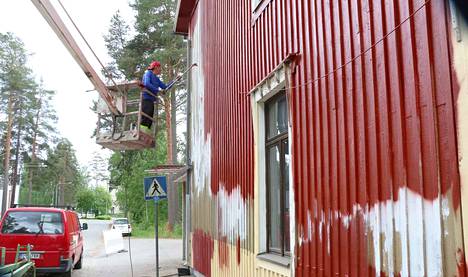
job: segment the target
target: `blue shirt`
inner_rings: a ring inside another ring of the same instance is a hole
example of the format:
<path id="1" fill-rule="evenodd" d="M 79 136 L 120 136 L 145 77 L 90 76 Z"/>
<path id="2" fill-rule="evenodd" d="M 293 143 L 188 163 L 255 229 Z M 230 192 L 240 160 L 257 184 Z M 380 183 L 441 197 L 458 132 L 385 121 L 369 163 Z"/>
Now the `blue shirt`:
<path id="1" fill-rule="evenodd" d="M 165 89 L 170 86 L 168 85 L 167 85 L 160 80 L 158 76 L 154 74 L 151 70 L 147 70 L 144 75 L 143 78 L 142 82 L 146 89 L 156 95 L 159 91 L 160 87 L 161 89 Z M 145 90 L 143 93 L 143 99 L 153 101 L 153 103 L 156 99 L 156 98 L 147 92 Z"/>

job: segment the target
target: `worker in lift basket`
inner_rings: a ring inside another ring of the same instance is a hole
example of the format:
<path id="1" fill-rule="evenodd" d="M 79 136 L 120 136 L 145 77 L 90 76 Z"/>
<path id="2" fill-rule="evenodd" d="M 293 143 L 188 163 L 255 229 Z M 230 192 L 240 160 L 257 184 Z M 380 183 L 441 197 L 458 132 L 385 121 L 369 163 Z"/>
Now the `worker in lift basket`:
<path id="1" fill-rule="evenodd" d="M 153 61 L 149 66 L 144 75 L 142 81 L 142 85 L 144 86 L 143 91 L 142 111 L 146 114 L 153 118 L 154 112 L 154 104 L 157 98 L 153 96 L 158 94 L 160 89 L 164 90 L 169 88 L 172 84 L 167 85 L 163 82 L 162 82 L 158 76 L 161 72 L 161 64 L 157 61 Z M 148 118 L 142 115 L 141 118 L 141 124 L 140 129 L 144 132 L 151 133 L 151 129 L 152 121 Z"/>

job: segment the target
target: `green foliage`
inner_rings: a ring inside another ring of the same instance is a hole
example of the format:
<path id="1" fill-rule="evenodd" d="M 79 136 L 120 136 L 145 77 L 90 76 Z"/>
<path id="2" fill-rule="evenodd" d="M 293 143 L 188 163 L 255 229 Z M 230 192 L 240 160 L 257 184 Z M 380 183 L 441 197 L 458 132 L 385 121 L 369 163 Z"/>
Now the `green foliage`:
<path id="1" fill-rule="evenodd" d="M 12 163 L 6 164 L 12 184 L 18 184 L 18 180 L 23 179 L 23 186 L 26 180 L 33 182 L 34 172 L 41 166 L 41 161 L 35 158 L 40 157 L 44 159 L 50 149 L 49 144 L 54 141 L 56 133 L 54 126 L 56 119 L 55 111 L 51 105 L 52 97 L 56 92 L 44 89 L 41 82 L 37 82 L 32 71 L 28 66 L 28 54 L 22 41 L 12 33 L 0 34 L 0 131 L 2 135 L 1 152 L 7 152 Z M 34 192 L 34 197 L 42 202 L 50 202 L 54 194 L 53 190 L 48 191 L 49 188 L 44 188 L 39 191 Z M 22 190 L 19 195 L 24 199 L 25 194 Z M 1 173 L 6 169 L 2 168 Z M 26 170 L 21 173 L 21 169 Z M 23 178 L 19 178 L 20 174 Z"/>
<path id="2" fill-rule="evenodd" d="M 100 215 L 107 214 L 109 210 L 112 205 L 112 201 L 110 193 L 105 189 L 101 187 L 97 187 L 94 191 L 95 207 L 95 215 Z"/>
<path id="3" fill-rule="evenodd" d="M 109 215 L 98 215 L 100 216 L 96 216 L 95 219 L 100 220 L 110 220 L 113 218 Z"/>
<path id="4" fill-rule="evenodd" d="M 158 226 L 158 232 L 159 238 L 165 238 L 178 239 L 182 238 L 183 231 L 182 229 L 182 225 L 178 224 L 174 224 L 174 230 L 170 233 L 165 226 L 165 221 L 161 220 L 159 225 Z M 136 224 L 138 225 L 132 225 L 132 236 L 138 238 L 154 238 L 155 234 L 154 225 L 140 224 Z"/>
<path id="5" fill-rule="evenodd" d="M 83 213 L 88 215 L 88 212 L 93 212 L 96 217 L 100 215 L 106 215 L 108 212 L 112 204 L 111 194 L 105 189 L 101 187 L 90 189 L 92 188 L 83 188 L 79 190 L 76 196 L 77 205 L 77 209 Z"/>
<path id="6" fill-rule="evenodd" d="M 128 50 L 135 53 L 132 55 L 140 58 L 134 61 L 139 65 L 147 65 L 152 60 L 159 60 L 163 66 L 163 78 L 171 79 L 176 75 L 175 73 L 185 67 L 185 44 L 181 36 L 174 35 L 173 28 L 176 5 L 176 1 L 170 0 L 136 0 L 131 6 L 137 12 L 135 27 L 137 35 L 128 43 Z M 142 70 L 146 67 L 140 67 Z"/>
<path id="7" fill-rule="evenodd" d="M 154 167 L 155 165 L 160 164 L 165 160 L 166 152 L 164 135 L 160 134 L 156 141 L 158 144 L 156 149 L 152 149 L 140 151 L 135 151 L 115 152 L 111 158 L 109 164 L 111 175 L 111 185 L 118 189 L 117 196 L 117 200 L 121 208 L 126 212 L 133 222 L 140 223 L 145 222 L 147 218 L 151 221 L 154 215 L 152 205 L 144 202 L 143 180 L 148 174 L 144 171 Z M 160 207 L 160 216 L 167 218 L 167 204 L 163 201 Z"/>
<path id="8" fill-rule="evenodd" d="M 25 118 L 25 122 L 24 126 L 26 131 L 24 137 L 25 148 L 27 155 L 24 155 L 25 158 L 24 163 L 35 163 L 36 157 L 44 157 L 50 148 L 50 144 L 58 142 L 56 126 L 57 121 L 57 117 L 55 109 L 52 105 L 53 97 L 55 96 L 56 92 L 52 90 L 48 90 L 43 87 L 42 83 L 36 85 L 31 94 L 32 98 L 30 104 L 25 108 L 28 112 Z"/>
<path id="9" fill-rule="evenodd" d="M 35 172 L 33 186 L 33 197 L 31 203 L 28 203 L 27 194 L 27 185 L 25 182 L 27 178 L 23 178 L 23 185 L 21 186 L 20 203 L 35 204 L 41 204 L 48 205 L 60 203 L 60 197 L 63 196 L 64 205 L 74 205 L 76 202 L 76 195 L 80 189 L 84 187 L 87 181 L 82 171 L 79 167 L 72 145 L 68 140 L 62 139 L 54 148 L 49 150 L 46 159 L 41 162 L 41 167 L 35 168 Z M 27 173 L 28 167 L 24 173 Z"/>
<path id="10" fill-rule="evenodd" d="M 13 93 L 17 99 L 22 96 L 22 91 L 31 89 L 34 83 L 30 69 L 26 66 L 28 57 L 26 50 L 22 41 L 13 34 L 9 33 L 4 34 L 0 33 L 0 86 L 2 90 L 1 98 L 3 99 L 8 98 L 9 95 Z"/>
<path id="11" fill-rule="evenodd" d="M 136 13 L 136 19 L 134 27 L 136 33 L 133 38 L 129 38 L 130 29 L 128 25 L 122 18 L 119 11 L 115 14 L 111 20 L 109 32 L 105 37 L 106 45 L 109 55 L 114 59 L 110 66 L 116 76 L 122 73 L 126 79 L 140 79 L 149 64 L 153 60 L 157 60 L 161 62 L 162 66 L 162 76 L 164 80 L 170 80 L 176 76 L 176 72 L 180 72 L 186 65 L 186 45 L 181 36 L 174 35 L 173 30 L 173 23 L 176 7 L 176 1 L 170 0 L 136 0 L 130 5 Z"/>
<path id="12" fill-rule="evenodd" d="M 176 0 L 136 0 L 130 3 L 136 14 L 134 29 L 134 37 L 130 37 L 129 27 L 117 11 L 112 19 L 109 31 L 105 38 L 108 51 L 113 60 L 108 68 L 114 77 L 130 80 L 141 79 L 147 67 L 153 59 L 162 63 L 162 79 L 166 82 L 171 80 L 186 67 L 186 45 L 182 37 L 174 35 L 173 28 L 176 5 Z M 163 164 L 167 159 L 167 134 L 170 129 L 171 119 L 171 106 L 175 110 L 181 106 L 175 98 L 175 93 L 168 93 L 162 99 L 163 103 L 160 107 L 163 112 L 158 114 L 164 119 L 170 118 L 162 123 L 158 123 L 161 128 L 166 128 L 166 134 L 159 134 L 156 140 L 156 149 L 134 152 L 130 151 L 118 153 L 114 153 L 110 160 L 111 184 L 118 188 L 117 199 L 121 208 L 124 209 L 133 222 L 140 224 L 153 224 L 154 206 L 150 203 L 144 203 L 143 178 L 148 175 L 144 172 L 159 164 Z M 168 201 L 162 201 L 159 207 L 159 214 L 162 221 L 167 222 Z"/>
<path id="13" fill-rule="evenodd" d="M 121 79 L 124 77 L 121 69 L 118 63 L 122 65 L 127 63 L 124 61 L 124 49 L 128 40 L 130 28 L 121 16 L 118 10 L 111 20 L 109 32 L 104 38 L 108 50 L 108 54 L 112 57 L 113 61 L 107 66 L 107 70 L 110 74 L 112 78 Z M 107 74 L 105 74 L 108 78 Z"/>
<path id="14" fill-rule="evenodd" d="M 83 189 L 79 190 L 76 196 L 77 205 L 77 209 L 86 215 L 93 210 L 95 203 L 95 195 L 91 189 L 85 188 L 81 188 Z"/>
<path id="15" fill-rule="evenodd" d="M 31 71 L 27 66 L 27 61 L 28 55 L 22 41 L 13 34 L 9 33 L 4 34 L 0 33 L 0 123 L 0 128 L 2 137 L 1 150 L 2 157 L 7 155 L 11 159 L 11 153 L 15 158 L 17 153 L 19 153 L 21 146 L 17 139 L 17 134 L 19 130 L 27 130 L 27 128 L 19 128 L 19 126 L 24 125 L 26 115 L 32 99 L 31 95 L 35 87 L 34 79 Z M 3 168 L 2 173 L 5 171 L 10 172 L 11 168 L 9 162 L 5 164 L 8 168 Z"/>

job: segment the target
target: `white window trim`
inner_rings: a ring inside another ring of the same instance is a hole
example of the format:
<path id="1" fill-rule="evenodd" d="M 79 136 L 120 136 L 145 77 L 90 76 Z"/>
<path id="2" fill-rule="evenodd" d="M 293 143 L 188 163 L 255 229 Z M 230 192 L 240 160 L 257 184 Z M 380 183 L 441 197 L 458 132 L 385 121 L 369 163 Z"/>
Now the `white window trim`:
<path id="1" fill-rule="evenodd" d="M 251 99 L 252 113 L 254 132 L 254 160 L 255 162 L 254 175 L 255 196 L 254 194 L 255 219 L 254 226 L 256 237 L 255 254 L 260 255 L 266 253 L 267 249 L 266 210 L 266 162 L 265 143 L 266 139 L 265 120 L 265 102 L 284 90 L 288 91 L 290 71 L 289 66 L 289 61 L 286 60 L 252 90 L 250 94 Z M 289 185 L 290 201 L 290 236 L 291 246 L 290 244 L 291 254 L 289 268 L 278 269 L 278 266 L 257 258 L 257 266 L 263 267 L 267 264 L 272 265 L 268 268 L 282 274 L 286 271 L 293 275 L 294 266 L 295 228 L 295 212 L 294 195 L 292 175 L 292 164 L 289 173 L 290 179 Z M 291 124 L 289 123 L 288 134 L 289 134 L 289 152 L 292 158 Z M 288 116 L 289 122 L 291 122 L 290 116 Z"/>

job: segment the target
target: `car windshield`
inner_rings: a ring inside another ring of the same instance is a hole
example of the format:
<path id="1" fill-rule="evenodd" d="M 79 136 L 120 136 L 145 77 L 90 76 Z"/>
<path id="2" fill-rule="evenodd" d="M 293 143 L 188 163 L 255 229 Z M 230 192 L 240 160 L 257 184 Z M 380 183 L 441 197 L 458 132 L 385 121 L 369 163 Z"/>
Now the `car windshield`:
<path id="1" fill-rule="evenodd" d="M 126 219 L 116 219 L 115 221 L 114 219 L 114 224 L 128 224 L 128 220 Z"/>
<path id="2" fill-rule="evenodd" d="M 63 227 L 61 214 L 56 212 L 22 212 L 9 212 L 6 217 L 3 224 L 2 229 L 3 234 L 63 234 Z"/>

